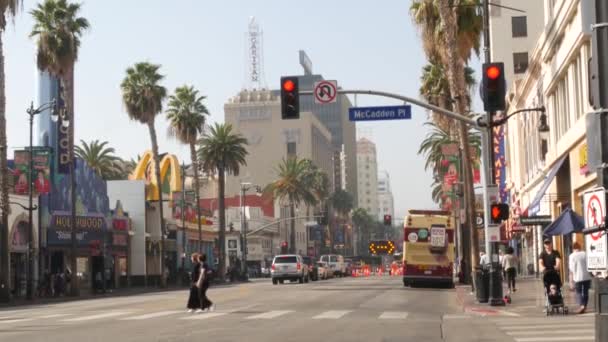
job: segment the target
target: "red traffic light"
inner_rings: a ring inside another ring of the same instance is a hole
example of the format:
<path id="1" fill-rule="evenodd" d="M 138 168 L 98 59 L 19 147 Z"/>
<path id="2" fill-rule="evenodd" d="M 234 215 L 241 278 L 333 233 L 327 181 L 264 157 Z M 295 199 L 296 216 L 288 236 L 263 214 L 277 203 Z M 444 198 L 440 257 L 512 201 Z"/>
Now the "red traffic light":
<path id="1" fill-rule="evenodd" d="M 501 73 L 500 69 L 496 66 L 490 66 L 486 71 L 487 77 L 490 79 L 494 80 L 499 78 L 501 74 Z"/>
<path id="2" fill-rule="evenodd" d="M 500 214 L 500 208 L 496 207 L 498 206 L 493 206 L 492 209 L 491 213 L 492 219 L 497 220 L 499 218 Z"/>
<path id="3" fill-rule="evenodd" d="M 288 245 L 287 242 L 283 241 L 281 244 L 281 247 L 286 247 Z"/>
<path id="4" fill-rule="evenodd" d="M 288 92 L 292 92 L 295 88 L 295 85 L 293 81 L 289 79 L 283 83 L 283 90 Z"/>
<path id="5" fill-rule="evenodd" d="M 496 224 L 508 219 L 509 219 L 509 205 L 505 203 L 499 203 L 497 204 L 492 204 L 490 210 L 491 222 Z"/>

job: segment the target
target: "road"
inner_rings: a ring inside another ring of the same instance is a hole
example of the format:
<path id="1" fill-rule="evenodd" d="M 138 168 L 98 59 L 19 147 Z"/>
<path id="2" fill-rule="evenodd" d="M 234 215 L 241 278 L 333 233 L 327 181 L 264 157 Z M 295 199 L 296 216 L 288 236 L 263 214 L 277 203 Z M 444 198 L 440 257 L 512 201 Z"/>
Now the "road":
<path id="1" fill-rule="evenodd" d="M 273 286 L 269 280 L 258 280 L 245 284 L 213 288 L 209 292 L 211 298 L 218 306 L 212 313 L 188 314 L 185 308 L 187 291 L 172 291 L 123 297 L 103 298 L 46 305 L 12 308 L 0 310 L 0 341 L 6 342 L 127 341 L 244 341 L 248 342 L 285 341 L 426 341 L 508 341 L 522 342 L 563 341 L 592 341 L 592 317 L 520 317 L 484 316 L 464 312 L 457 299 L 456 290 L 404 288 L 398 278 L 382 277 L 364 278 L 341 278 L 304 284 L 290 283 Z"/>

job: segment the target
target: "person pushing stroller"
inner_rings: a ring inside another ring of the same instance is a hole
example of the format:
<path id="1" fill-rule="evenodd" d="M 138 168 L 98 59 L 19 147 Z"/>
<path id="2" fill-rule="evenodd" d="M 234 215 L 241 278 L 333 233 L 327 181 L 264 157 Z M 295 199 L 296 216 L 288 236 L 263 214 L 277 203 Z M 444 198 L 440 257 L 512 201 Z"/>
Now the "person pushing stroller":
<path id="1" fill-rule="evenodd" d="M 552 240 L 549 238 L 545 238 L 544 243 L 544 250 L 539 257 L 539 268 L 543 275 L 543 283 L 545 288 L 545 292 L 547 300 L 547 307 L 546 305 L 547 315 L 555 309 L 563 308 L 565 314 L 566 312 L 561 291 L 562 282 L 559 272 L 561 265 L 561 256 L 559 252 L 553 249 Z"/>

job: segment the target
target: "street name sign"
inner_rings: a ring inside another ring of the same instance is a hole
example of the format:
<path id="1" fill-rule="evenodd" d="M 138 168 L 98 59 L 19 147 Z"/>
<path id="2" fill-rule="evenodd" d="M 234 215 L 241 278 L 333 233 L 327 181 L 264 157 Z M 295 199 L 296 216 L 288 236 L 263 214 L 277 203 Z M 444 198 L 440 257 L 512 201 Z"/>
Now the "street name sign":
<path id="1" fill-rule="evenodd" d="M 531 226 L 542 225 L 540 226 L 549 225 L 552 221 L 551 216 L 549 215 L 540 215 L 536 216 L 521 216 L 520 219 L 520 224 L 522 225 Z"/>
<path id="2" fill-rule="evenodd" d="M 349 108 L 349 121 L 369 121 L 390 120 L 411 119 L 411 105 L 404 105 L 402 106 L 395 106 L 373 107 L 359 107 Z"/>

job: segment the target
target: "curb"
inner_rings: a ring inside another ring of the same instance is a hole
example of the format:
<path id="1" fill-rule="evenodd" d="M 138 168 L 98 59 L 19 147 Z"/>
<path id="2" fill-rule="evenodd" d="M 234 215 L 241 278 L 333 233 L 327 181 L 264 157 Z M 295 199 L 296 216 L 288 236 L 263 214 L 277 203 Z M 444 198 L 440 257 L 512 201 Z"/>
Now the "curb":
<path id="1" fill-rule="evenodd" d="M 475 314 L 481 316 L 495 316 L 501 314 L 501 311 L 492 309 L 484 308 L 477 305 L 473 304 L 466 303 L 466 291 L 468 291 L 464 289 L 469 287 L 468 285 L 456 286 L 456 298 L 460 306 L 462 306 L 463 312 L 468 313 Z"/>

